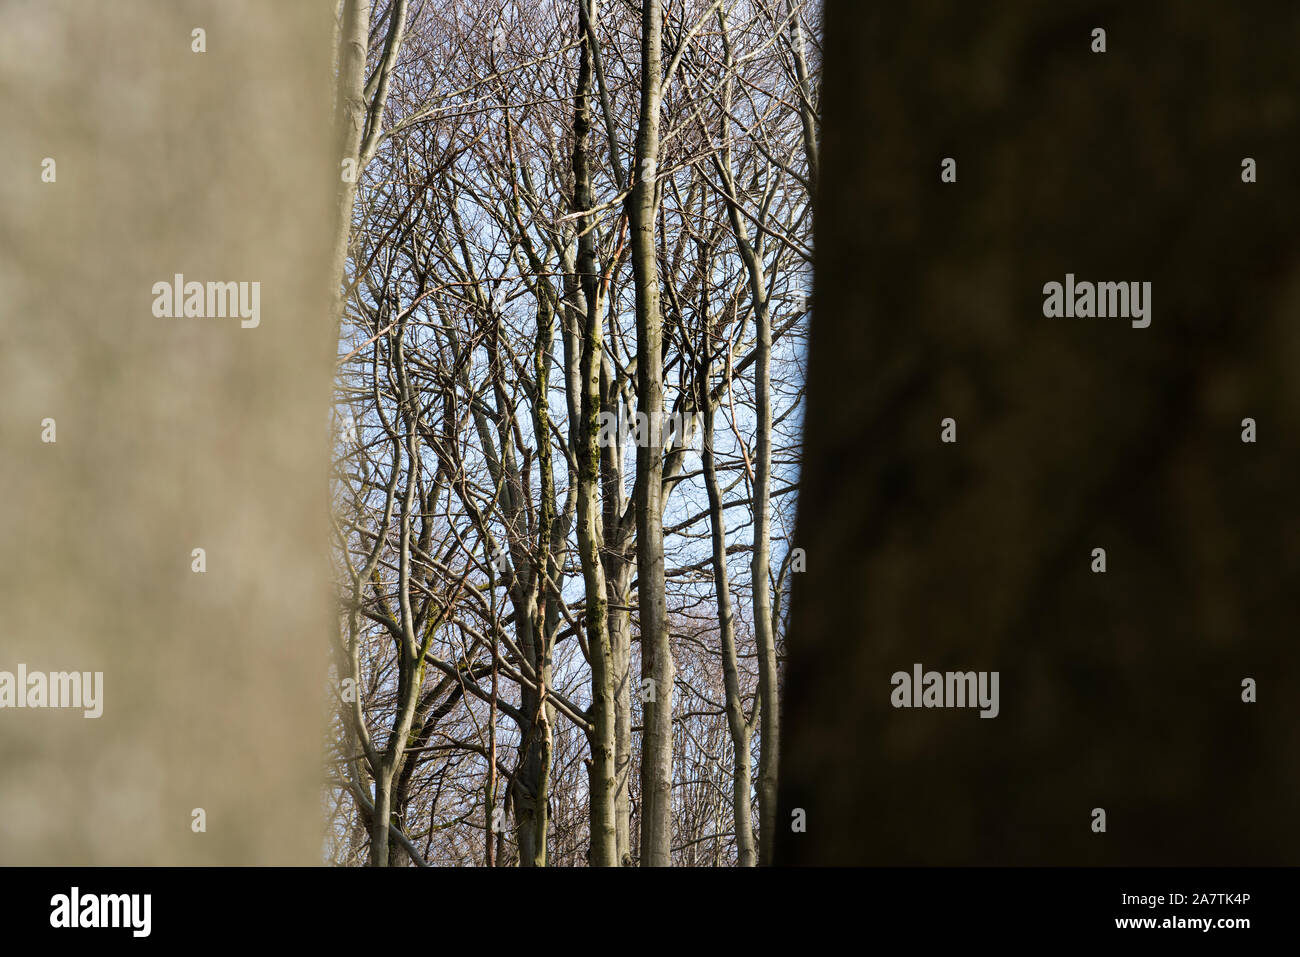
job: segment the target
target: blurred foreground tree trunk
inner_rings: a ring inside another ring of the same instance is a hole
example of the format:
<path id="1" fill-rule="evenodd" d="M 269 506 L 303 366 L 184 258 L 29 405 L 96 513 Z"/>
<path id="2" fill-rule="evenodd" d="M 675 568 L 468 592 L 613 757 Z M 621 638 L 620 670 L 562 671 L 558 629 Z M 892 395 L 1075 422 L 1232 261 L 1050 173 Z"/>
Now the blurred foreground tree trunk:
<path id="1" fill-rule="evenodd" d="M 795 577 L 782 744 L 778 862 L 820 864 L 1283 864 L 1300 853 L 1300 773 L 1293 758 L 1300 674 L 1294 665 L 1295 582 L 1300 579 L 1293 472 L 1300 459 L 1300 326 L 1300 237 L 1296 232 L 1299 107 L 1293 62 L 1300 12 L 1292 5 L 1113 5 L 931 2 L 893 6 L 829 0 L 826 14 L 825 115 L 815 232 L 817 265 L 803 480 L 795 544 L 807 550 L 808 573 Z M 1000 712 L 992 719 L 963 708 L 893 708 L 891 675 L 923 669 L 1000 673 Z M 1151 282 L 1150 321 L 1045 318 L 1043 286 L 1070 273 L 1085 281 Z M 957 161 L 956 182 L 939 178 L 945 157 Z M 1246 157 L 1258 162 L 1258 183 L 1242 180 Z M 1258 704 L 1242 700 L 1246 680 L 1258 681 Z M 1094 52 L 1096 27 L 1107 30 L 1108 52 Z M 944 419 L 954 420 L 956 442 L 940 441 Z M 1106 549 L 1106 572 L 1095 570 L 1095 548 Z"/>

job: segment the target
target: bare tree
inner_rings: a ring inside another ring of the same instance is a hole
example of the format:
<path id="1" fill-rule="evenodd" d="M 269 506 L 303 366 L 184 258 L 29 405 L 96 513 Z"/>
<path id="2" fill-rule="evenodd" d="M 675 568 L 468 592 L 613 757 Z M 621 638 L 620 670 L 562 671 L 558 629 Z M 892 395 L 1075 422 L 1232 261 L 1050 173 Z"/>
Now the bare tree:
<path id="1" fill-rule="evenodd" d="M 374 25 L 364 27 L 371 67 L 361 91 L 375 118 L 362 120 L 342 304 L 337 403 L 341 436 L 335 479 L 341 617 L 335 659 L 340 682 L 329 856 L 342 864 L 755 864 L 765 832 L 763 781 L 775 778 L 782 587 L 791 568 L 788 518 L 797 486 L 803 307 L 797 303 L 808 269 L 809 144 L 804 119 L 815 118 L 817 57 L 803 54 L 807 9 L 748 0 L 629 4 L 554 0 L 486 10 L 468 0 L 430 0 L 407 9 L 376 3 Z"/>

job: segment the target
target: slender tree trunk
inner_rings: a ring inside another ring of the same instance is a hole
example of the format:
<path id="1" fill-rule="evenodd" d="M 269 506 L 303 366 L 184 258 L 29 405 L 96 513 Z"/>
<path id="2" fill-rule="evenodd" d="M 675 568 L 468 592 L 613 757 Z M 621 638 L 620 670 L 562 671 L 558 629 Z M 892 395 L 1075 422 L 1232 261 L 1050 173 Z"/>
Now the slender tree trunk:
<path id="1" fill-rule="evenodd" d="M 789 13 L 788 40 L 795 68 L 799 98 L 799 115 L 808 171 L 809 192 L 815 195 L 819 162 L 819 152 L 816 129 L 816 113 L 813 101 L 813 90 L 808 71 L 804 38 L 798 12 L 792 0 L 787 5 Z"/>
<path id="2" fill-rule="evenodd" d="M 739 866 L 755 866 L 756 858 L 752 828 L 750 794 L 751 784 L 750 731 L 745 718 L 741 696 L 726 557 L 726 525 L 714 459 L 714 405 L 708 394 L 708 366 L 706 358 L 700 385 L 703 440 L 702 464 L 708 497 L 711 522 L 714 576 L 723 664 L 726 714 L 734 750 L 733 811 Z"/>
<path id="3" fill-rule="evenodd" d="M 577 506 L 577 539 L 585 589 L 585 621 L 591 668 L 592 689 L 589 779 L 590 846 L 589 863 L 593 866 L 618 866 L 619 859 L 615 821 L 615 695 L 613 662 L 608 626 L 607 588 L 601 554 L 603 537 L 600 507 L 600 372 L 603 346 L 592 217 L 585 215 L 577 219 L 578 237 L 577 265 L 584 310 L 583 333 L 579 338 L 581 387 L 578 445 Z M 575 210 L 584 212 L 592 207 L 591 177 L 588 152 L 591 129 L 591 54 L 588 37 L 589 0 L 577 0 L 579 23 L 579 69 L 575 97 L 573 165 Z"/>
<path id="4" fill-rule="evenodd" d="M 644 866 L 670 865 L 672 757 L 672 700 L 673 668 L 667 623 L 662 520 L 663 498 L 662 478 L 663 400 L 662 326 L 656 256 L 656 178 L 661 100 L 661 47 L 662 13 L 660 0 L 642 0 L 641 99 L 636 143 L 634 185 L 627 202 L 636 305 L 638 412 L 643 415 L 645 427 L 637 447 L 636 507 L 640 629 L 643 694 L 641 861 Z"/>
<path id="5" fill-rule="evenodd" d="M 497 741 L 497 706 L 499 691 L 499 664 L 495 623 L 492 625 L 492 656 L 491 687 L 489 709 L 489 724 L 488 773 L 485 798 L 486 815 L 484 840 L 485 848 L 485 865 L 490 868 L 495 866 L 494 848 L 496 801 L 497 785 L 496 781 Z"/>
<path id="6" fill-rule="evenodd" d="M 331 300 L 334 311 L 333 319 L 336 326 L 341 316 L 343 304 L 340 291 L 345 276 L 357 180 L 361 174 L 358 168 L 345 169 L 344 160 L 352 160 L 354 165 L 360 154 L 366 121 L 365 76 L 368 41 L 370 6 L 369 0 L 344 0 L 342 16 L 338 39 L 338 68 L 335 123 L 339 158 L 339 185 L 336 199 L 334 244 L 331 259 Z"/>
<path id="7" fill-rule="evenodd" d="M 754 451 L 753 519 L 754 537 L 751 564 L 754 627 L 758 653 L 760 736 L 759 778 L 760 836 L 759 863 L 771 864 L 777 803 L 779 740 L 779 685 L 769 573 L 770 567 L 771 379 L 771 316 L 762 256 L 762 233 L 751 243 L 746 223 L 738 206 L 738 193 L 732 170 L 730 145 L 714 161 L 725 188 L 724 196 L 735 241 L 747 271 L 756 327 L 755 370 L 756 433 Z M 724 71 L 730 76 L 733 60 L 724 10 L 717 13 L 724 50 Z M 729 80 L 724 86 L 722 132 L 724 145 L 728 143 L 732 88 Z"/>
<path id="8" fill-rule="evenodd" d="M 770 313 L 765 300 L 757 310 L 756 410 L 757 414 L 755 451 L 754 538 L 751 567 L 754 624 L 758 653 L 760 699 L 761 703 L 759 776 L 760 834 L 760 860 L 765 866 L 771 863 L 775 830 L 779 744 L 778 672 L 769 583 L 770 551 L 770 488 L 772 416 L 770 394 L 771 334 Z"/>
<path id="9" fill-rule="evenodd" d="M 628 513 L 624 490 L 623 448 L 618 440 L 601 450 L 602 509 L 604 540 L 603 558 L 607 586 L 609 631 L 615 690 L 615 825 L 619 861 L 623 867 L 634 862 L 631 835 L 631 810 L 630 793 L 632 749 L 632 724 L 631 623 L 630 618 L 631 580 L 635 565 L 634 539 L 635 515 Z M 617 415 L 620 397 L 611 389 L 608 374 L 602 374 L 602 411 Z"/>
<path id="10" fill-rule="evenodd" d="M 407 374 L 402 343 L 403 328 L 399 325 L 394 338 L 393 362 L 402 407 L 403 441 L 407 465 L 406 484 L 399 511 L 398 578 L 399 629 L 401 634 L 397 690 L 397 711 L 386 747 L 375 771 L 375 812 L 372 827 L 371 853 L 373 867 L 387 867 L 389 862 L 389 826 L 392 822 L 392 799 L 393 783 L 404 763 L 424 677 L 424 657 L 433 626 L 429 626 L 422 637 L 417 636 L 417 628 L 411 602 L 411 543 L 420 471 L 417 413 Z"/>
<path id="11" fill-rule="evenodd" d="M 368 82 L 366 76 L 370 23 L 370 0 L 344 0 L 338 39 L 339 70 L 336 93 L 336 129 L 340 178 L 336 209 L 336 225 L 331 262 L 332 296 L 335 326 L 342 316 L 343 302 L 340 292 L 345 276 L 357 182 L 376 152 L 382 130 L 382 119 L 391 77 L 404 36 L 408 0 L 392 0 L 382 54 Z"/>
<path id="12" fill-rule="evenodd" d="M 613 665 L 615 720 L 615 824 L 618 859 L 622 867 L 632 864 L 630 822 L 630 790 L 632 739 L 631 700 L 631 638 L 630 617 L 626 609 L 630 600 L 630 582 L 633 565 L 630 560 L 619 560 L 613 574 L 607 573 L 607 591 L 611 606 L 609 617 L 609 628 Z"/>
<path id="13" fill-rule="evenodd" d="M 423 682 L 424 668 L 421 660 L 422 654 L 418 650 L 415 654 L 405 649 L 399 671 L 398 690 L 399 709 L 385 750 L 375 774 L 374 797 L 374 816 L 371 823 L 371 865 L 377 867 L 387 867 L 390 863 L 389 855 L 391 843 L 389 827 L 393 822 L 393 784 L 406 759 L 406 749 L 413 724 L 419 691 Z"/>

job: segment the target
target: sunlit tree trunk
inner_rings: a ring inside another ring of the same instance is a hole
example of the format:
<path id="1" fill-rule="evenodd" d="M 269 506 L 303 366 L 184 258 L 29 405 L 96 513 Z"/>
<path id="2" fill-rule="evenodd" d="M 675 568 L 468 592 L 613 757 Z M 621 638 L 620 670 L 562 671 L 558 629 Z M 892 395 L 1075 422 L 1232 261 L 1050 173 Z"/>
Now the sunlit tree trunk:
<path id="1" fill-rule="evenodd" d="M 618 866 L 619 858 L 615 820 L 615 695 L 613 662 L 609 636 L 606 582 L 600 551 L 603 539 L 600 506 L 600 451 L 598 443 L 601 404 L 600 385 L 602 330 L 591 216 L 579 217 L 577 266 L 583 306 L 582 335 L 578 338 L 580 399 L 576 437 L 578 465 L 577 539 L 586 597 L 584 620 L 591 667 L 590 747 L 589 782 L 590 849 L 588 862 L 593 866 Z M 577 0 L 579 23 L 579 68 L 575 98 L 573 162 L 575 211 L 586 211 L 592 207 L 591 176 L 588 153 L 591 130 L 591 57 L 586 23 L 590 14 L 589 0 Z"/>
<path id="2" fill-rule="evenodd" d="M 672 701 L 673 667 L 667 622 L 662 517 L 663 510 L 662 461 L 663 401 L 662 321 L 656 254 L 656 182 L 662 90 L 661 61 L 662 8 L 660 0 L 642 0 L 641 91 L 632 191 L 627 201 L 636 306 L 638 412 L 644 415 L 645 428 L 637 447 L 636 507 L 639 605 L 643 700 L 641 864 L 662 867 L 670 864 L 672 759 Z"/>

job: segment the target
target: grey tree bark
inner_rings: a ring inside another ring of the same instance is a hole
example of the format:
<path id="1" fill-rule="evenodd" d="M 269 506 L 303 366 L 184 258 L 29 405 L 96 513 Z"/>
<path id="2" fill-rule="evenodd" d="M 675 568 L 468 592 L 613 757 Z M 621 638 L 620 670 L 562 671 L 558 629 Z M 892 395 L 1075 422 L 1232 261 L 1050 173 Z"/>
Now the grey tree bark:
<path id="1" fill-rule="evenodd" d="M 753 242 L 736 198 L 738 194 L 732 171 L 729 125 L 732 85 L 730 79 L 724 83 L 722 120 L 724 149 L 713 160 L 720 176 L 732 231 L 748 276 L 750 297 L 755 320 L 755 421 L 753 515 L 754 538 L 751 559 L 753 615 L 759 670 L 760 749 L 758 776 L 760 823 L 759 861 L 765 865 L 771 862 L 775 832 L 780 724 L 778 670 L 770 584 L 770 523 L 772 424 L 771 383 L 771 349 L 772 337 L 770 304 L 761 250 L 762 233 Z M 727 20 L 724 12 L 719 10 L 718 17 L 725 52 L 724 69 L 729 78 L 732 71 L 732 50 L 727 38 Z"/>
<path id="2" fill-rule="evenodd" d="M 672 759 L 672 700 L 674 672 L 668 632 L 662 522 L 663 502 L 663 383 L 662 322 L 656 255 L 656 182 L 662 90 L 662 6 L 660 0 L 642 0 L 641 92 L 632 189 L 627 201 L 636 306 L 638 412 L 644 415 L 645 431 L 637 448 L 636 506 L 643 721 L 641 774 L 642 792 L 640 858 L 642 865 L 665 866 L 670 864 Z"/>
<path id="3" fill-rule="evenodd" d="M 338 35 L 338 70 L 336 96 L 336 122 L 339 156 L 339 187 L 337 196 L 335 241 L 331 258 L 331 277 L 335 282 L 333 325 L 338 325 L 343 310 L 343 296 L 336 291 L 341 288 L 346 272 L 357 181 L 377 150 L 382 130 L 382 116 L 391 76 L 404 35 L 408 0 L 394 0 L 387 14 L 388 22 L 383 53 L 374 73 L 368 81 L 365 74 L 369 48 L 370 0 L 344 0 Z"/>
<path id="4" fill-rule="evenodd" d="M 745 718 L 739 682 L 735 636 L 726 554 L 726 523 L 715 465 L 714 446 L 714 403 L 708 393 L 710 344 L 705 347 L 700 379 L 702 427 L 702 464 L 710 511 L 713 572 L 716 593 L 724 676 L 726 716 L 733 746 L 733 813 L 739 866 L 755 866 L 756 858 L 753 836 L 750 799 L 751 783 L 750 728 Z"/>
<path id="5" fill-rule="evenodd" d="M 577 218 L 577 268 L 583 308 L 581 334 L 577 339 L 580 397 L 576 439 L 578 463 L 577 535 L 586 599 L 584 618 L 591 669 L 592 689 L 589 778 L 590 849 L 588 862 L 593 866 L 617 866 L 620 860 L 615 817 L 615 696 L 613 660 L 608 619 L 607 585 L 601 556 L 602 532 L 600 505 L 600 451 L 598 443 L 601 404 L 600 377 L 603 346 L 592 216 L 588 214 Z M 578 0 L 579 33 L 579 68 L 575 96 L 573 164 L 575 212 L 585 212 L 592 207 L 591 173 L 588 152 L 591 133 L 591 58 L 590 0 Z"/>

